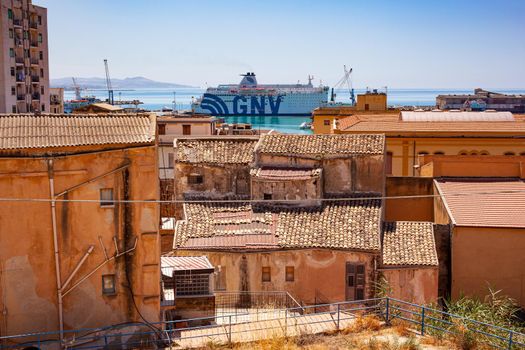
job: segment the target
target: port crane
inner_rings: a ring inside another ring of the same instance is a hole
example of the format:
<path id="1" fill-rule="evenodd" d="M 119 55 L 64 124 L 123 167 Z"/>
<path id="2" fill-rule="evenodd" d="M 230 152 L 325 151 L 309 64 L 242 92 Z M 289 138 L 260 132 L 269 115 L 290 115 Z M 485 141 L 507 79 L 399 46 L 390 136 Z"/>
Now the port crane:
<path id="1" fill-rule="evenodd" d="M 346 83 L 350 96 L 351 104 L 354 105 L 356 104 L 355 95 L 353 86 L 352 82 L 350 78 L 353 68 L 350 68 L 348 71 L 345 64 L 344 67 L 344 76 L 336 83 L 332 89 L 331 97 L 331 101 L 334 102 L 336 94 L 334 93 L 334 89 L 343 87 Z"/>
<path id="2" fill-rule="evenodd" d="M 108 60 L 106 59 L 104 59 L 105 70 L 106 78 L 106 82 L 108 93 L 108 103 L 112 105 L 114 104 L 114 93 L 110 78 L 108 64 Z"/>
<path id="3" fill-rule="evenodd" d="M 72 78 L 75 94 L 75 99 L 77 100 L 81 100 L 81 90 L 80 86 L 77 83 L 75 78 L 73 76 Z"/>

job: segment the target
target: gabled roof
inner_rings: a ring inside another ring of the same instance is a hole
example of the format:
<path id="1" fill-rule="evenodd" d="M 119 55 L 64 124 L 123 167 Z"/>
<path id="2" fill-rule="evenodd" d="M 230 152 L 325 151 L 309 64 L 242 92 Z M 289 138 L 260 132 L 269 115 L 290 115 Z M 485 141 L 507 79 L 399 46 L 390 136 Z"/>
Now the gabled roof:
<path id="1" fill-rule="evenodd" d="M 401 221 L 397 222 L 385 222 L 383 226 L 383 238 L 382 263 L 386 266 L 438 266 L 438 260 L 433 231 L 433 224 L 429 222 L 412 222 Z"/>
<path id="2" fill-rule="evenodd" d="M 246 164 L 251 163 L 254 159 L 254 150 L 257 140 L 249 139 L 225 139 L 177 139 L 175 145 L 175 159 L 177 162 L 190 163 L 227 164 Z"/>
<path id="3" fill-rule="evenodd" d="M 321 207 L 309 207 L 287 208 L 280 207 L 243 205 L 242 204 L 228 205 L 185 203 L 185 220 L 176 222 L 174 248 L 189 249 L 198 249 L 204 247 L 223 250 L 237 249 L 240 245 L 242 249 L 278 249 L 323 248 L 372 251 L 380 251 L 380 233 L 381 199 L 365 199 L 359 200 L 357 196 L 355 201 L 325 201 Z"/>
<path id="4" fill-rule="evenodd" d="M 315 156 L 354 155 L 360 154 L 375 155 L 383 154 L 385 145 L 384 136 L 375 134 L 343 135 L 301 135 L 279 134 L 267 134 L 262 136 L 255 152 L 262 153 L 281 155 Z"/>
<path id="5" fill-rule="evenodd" d="M 44 114 L 40 115 L 28 114 L 14 114 L 10 115 L 0 115 L 0 149 L 6 150 L 78 146 L 113 144 L 145 144 L 154 142 L 156 128 L 154 115 L 145 114 Z"/>
<path id="6" fill-rule="evenodd" d="M 474 179 L 447 179 L 433 180 L 454 224 L 458 226 L 491 227 L 525 228 L 525 182 L 521 180 L 507 180 L 499 178 Z"/>

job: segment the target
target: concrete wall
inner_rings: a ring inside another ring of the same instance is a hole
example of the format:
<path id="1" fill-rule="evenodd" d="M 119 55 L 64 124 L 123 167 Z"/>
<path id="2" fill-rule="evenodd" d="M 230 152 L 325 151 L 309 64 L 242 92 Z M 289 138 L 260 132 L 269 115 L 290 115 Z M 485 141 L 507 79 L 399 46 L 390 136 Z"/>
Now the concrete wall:
<path id="1" fill-rule="evenodd" d="M 434 218 L 433 203 L 434 199 L 431 197 L 426 198 L 405 198 L 387 199 L 385 202 L 385 221 L 421 221 L 432 222 Z M 433 178 L 409 177 L 386 177 L 386 197 L 400 196 L 433 195 Z"/>
<path id="2" fill-rule="evenodd" d="M 410 268 L 386 269 L 381 271 L 388 282 L 391 289 L 391 297 L 410 302 L 420 304 L 427 304 L 437 302 L 438 294 L 438 268 L 422 267 L 420 268 Z"/>
<path id="3" fill-rule="evenodd" d="M 299 301 L 311 304 L 317 302 L 333 302 L 345 300 L 346 296 L 346 262 L 363 263 L 365 267 L 366 281 L 365 298 L 372 297 L 374 290 L 373 280 L 375 282 L 374 262 L 377 258 L 377 254 L 323 249 L 304 249 L 300 250 L 287 250 L 260 252 L 195 251 L 189 250 L 178 250 L 177 255 L 195 256 L 206 255 L 214 267 L 220 266 L 225 275 L 226 291 L 286 291 Z M 293 282 L 285 282 L 285 272 L 286 266 L 294 266 L 295 272 L 295 278 Z M 262 266 L 269 266 L 271 270 L 271 282 L 262 282 Z"/>
<path id="4" fill-rule="evenodd" d="M 496 156 L 475 156 L 471 155 L 467 156 L 429 156 L 419 157 L 420 164 L 423 164 L 420 171 L 421 176 L 434 177 L 506 177 L 525 178 L 525 156 L 506 156 L 502 155 Z"/>
<path id="5" fill-rule="evenodd" d="M 494 290 L 502 290 L 502 293 L 515 299 L 521 307 L 525 307 L 525 229 L 476 227 L 461 227 L 455 226 L 453 230 L 451 242 L 452 252 L 452 298 L 458 298 L 462 293 L 482 298 L 489 293 L 488 288 L 489 284 Z"/>
<path id="6" fill-rule="evenodd" d="M 371 192 L 384 193 L 384 159 L 383 155 L 369 156 L 337 157 L 318 159 L 313 158 L 299 157 L 292 155 L 284 155 L 256 154 L 256 160 L 257 166 L 264 167 L 305 168 L 322 168 L 323 172 L 323 192 L 327 194 L 343 194 L 353 192 Z"/>
<path id="7" fill-rule="evenodd" d="M 127 285 L 131 286 L 136 304 L 143 316 L 149 321 L 158 321 L 160 308 L 159 272 L 160 246 L 158 230 L 159 210 L 156 203 L 127 204 L 117 203 L 113 206 L 101 207 L 99 201 L 100 188 L 114 188 L 114 199 L 158 199 L 158 172 L 155 146 L 55 157 L 53 166 L 54 172 L 55 194 L 59 193 L 129 163 L 127 170 L 115 172 L 79 187 L 59 198 L 64 199 L 91 199 L 96 202 L 59 202 L 56 207 L 57 231 L 62 282 L 68 278 L 90 246 L 95 247 L 66 289 L 78 282 L 106 259 L 99 241 L 99 236 L 110 257 L 116 253 L 114 236 L 120 252 L 132 247 L 137 238 L 136 250 L 109 262 L 64 297 L 64 321 L 66 329 L 99 327 L 121 322 L 140 320 Z M 0 209 L 0 335 L 39 331 L 59 330 L 55 270 L 53 248 L 52 210 L 49 202 L 1 202 Z M 0 158 L 0 197 L 15 198 L 50 198 L 47 158 Z M 102 295 L 102 276 L 106 274 L 115 274 L 116 294 Z"/>

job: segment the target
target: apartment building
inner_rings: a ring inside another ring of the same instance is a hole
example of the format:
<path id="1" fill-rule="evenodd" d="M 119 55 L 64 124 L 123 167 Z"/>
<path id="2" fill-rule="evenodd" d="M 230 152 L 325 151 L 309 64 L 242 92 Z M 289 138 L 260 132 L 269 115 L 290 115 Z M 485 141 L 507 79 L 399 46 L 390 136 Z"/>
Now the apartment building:
<path id="1" fill-rule="evenodd" d="M 32 4 L 30 0 L 1 0 L 0 19 L 0 113 L 15 113 L 46 112 L 50 111 L 47 22 L 47 9 Z"/>
<path id="2" fill-rule="evenodd" d="M 50 88 L 50 113 L 63 114 L 64 112 L 64 88 Z"/>

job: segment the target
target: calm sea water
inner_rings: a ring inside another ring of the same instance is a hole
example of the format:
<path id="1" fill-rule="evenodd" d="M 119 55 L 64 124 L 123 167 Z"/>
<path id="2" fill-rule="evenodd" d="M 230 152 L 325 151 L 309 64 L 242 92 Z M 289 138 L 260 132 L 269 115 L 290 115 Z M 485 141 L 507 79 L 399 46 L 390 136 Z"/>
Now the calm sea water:
<path id="1" fill-rule="evenodd" d="M 140 107 L 150 110 L 159 110 L 164 107 L 173 108 L 174 95 L 177 109 L 182 110 L 190 109 L 192 99 L 200 97 L 203 93 L 205 89 L 195 88 L 186 88 L 182 89 L 148 89 L 115 91 L 114 96 L 115 100 L 132 100 L 137 99 L 145 103 Z M 473 89 L 468 90 L 452 89 L 388 89 L 388 104 L 392 106 L 431 106 L 435 105 L 435 99 L 438 94 L 461 94 L 472 93 Z M 300 129 L 300 125 L 306 121 L 310 121 L 309 117 L 272 117 L 247 116 L 243 117 L 229 117 L 225 118 L 228 123 L 251 123 L 254 128 L 269 129 L 274 129 L 281 132 L 296 133 L 309 133 L 309 131 Z M 88 90 L 83 92 L 83 95 L 93 95 L 103 100 L 107 98 L 107 92 L 103 90 Z M 336 91 L 336 102 L 349 102 L 349 95 L 348 91 L 342 90 Z M 505 90 L 497 90 L 498 92 L 516 94 L 525 94 L 525 89 L 521 90 L 516 90 L 509 89 Z M 74 91 L 65 91 L 65 99 L 69 100 L 74 98 Z M 355 93 L 361 93 L 365 91 L 357 89 Z"/>

